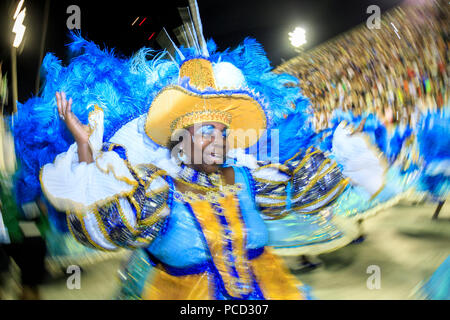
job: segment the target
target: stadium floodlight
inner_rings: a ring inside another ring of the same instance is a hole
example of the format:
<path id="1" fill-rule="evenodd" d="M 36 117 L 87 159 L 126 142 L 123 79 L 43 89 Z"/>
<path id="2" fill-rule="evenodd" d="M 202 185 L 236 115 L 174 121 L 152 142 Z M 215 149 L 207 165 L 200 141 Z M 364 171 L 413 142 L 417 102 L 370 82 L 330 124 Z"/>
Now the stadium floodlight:
<path id="1" fill-rule="evenodd" d="M 13 18 L 15 22 L 12 31 L 16 35 L 13 44 L 14 47 L 17 48 L 19 47 L 23 39 L 26 28 L 23 24 L 25 18 L 26 8 L 22 8 L 24 1 L 25 0 L 21 0 L 18 5 L 14 14 Z"/>
<path id="2" fill-rule="evenodd" d="M 291 32 L 287 35 L 289 35 L 289 39 L 291 43 L 291 45 L 295 47 L 296 48 L 298 48 L 305 44 L 307 42 L 306 39 L 306 32 L 303 28 L 299 27 L 296 27 L 293 32 Z"/>

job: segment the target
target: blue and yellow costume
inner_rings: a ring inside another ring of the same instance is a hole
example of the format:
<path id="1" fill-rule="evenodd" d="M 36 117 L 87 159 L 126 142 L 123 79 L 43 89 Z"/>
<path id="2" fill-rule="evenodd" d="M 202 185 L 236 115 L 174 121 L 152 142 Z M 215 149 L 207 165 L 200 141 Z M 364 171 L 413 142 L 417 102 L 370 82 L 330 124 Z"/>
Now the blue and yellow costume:
<path id="1" fill-rule="evenodd" d="M 285 227 L 302 231 L 301 225 L 288 219 L 296 214 L 313 216 L 333 204 L 349 186 L 349 179 L 342 174 L 342 168 L 318 149 L 310 147 L 295 153 L 282 163 L 262 164 L 251 155 L 237 154 L 230 165 L 234 170 L 235 185 L 222 185 L 216 174 L 206 175 L 178 163 L 170 155 L 166 145 L 171 134 L 180 128 L 207 121 L 223 122 L 231 131 L 237 129 L 266 129 L 270 120 L 260 100 L 249 91 L 242 89 L 238 91 L 224 90 L 219 86 L 232 86 L 219 76 L 228 67 L 227 75 L 238 70 L 229 63 L 213 65 L 208 59 L 196 58 L 181 63 L 179 75 L 186 75 L 188 80 L 163 88 L 153 100 L 148 112 L 122 126 L 108 141 L 104 141 L 104 110 L 96 106 L 89 116 L 90 136 L 89 141 L 94 158 L 93 164 L 79 163 L 76 144 L 72 144 L 66 152 L 57 156 L 53 164 L 46 164 L 41 171 L 41 183 L 44 194 L 56 209 L 67 212 L 67 222 L 71 232 L 78 241 L 90 247 L 105 250 L 116 250 L 123 247 L 138 250 L 128 268 L 135 270 L 127 274 L 122 296 L 155 299 L 299 299 L 307 297 L 300 282 L 288 272 L 281 259 L 274 254 L 272 247 L 289 250 L 307 245 L 338 240 L 343 234 L 333 234 L 323 228 L 329 221 L 316 221 L 322 227 L 308 234 L 305 240 L 290 232 L 281 232 Z M 367 168 L 380 178 L 375 177 L 365 185 L 371 193 L 382 186 L 382 167 L 376 155 L 367 148 L 359 151 L 367 161 L 364 170 L 355 170 L 367 179 Z M 245 149 L 257 142 L 263 133 L 258 130 L 256 136 L 244 137 L 231 134 L 226 139 L 238 149 Z M 179 192 L 174 181 L 201 186 L 203 193 Z M 349 172 L 356 181 L 365 180 Z"/>
<path id="2" fill-rule="evenodd" d="M 102 151 L 94 151 L 96 162 L 88 165 L 76 163 L 76 144 L 72 145 L 68 152 L 57 157 L 54 165 L 45 165 L 41 173 L 44 193 L 59 210 L 67 210 L 67 221 L 71 232 L 78 241 L 90 247 L 106 250 L 115 250 L 120 247 L 139 250 L 133 256 L 133 263 L 126 268 L 135 268 L 136 258 L 141 266 L 127 275 L 121 297 L 136 297 L 152 299 L 298 299 L 307 297 L 297 279 L 289 273 L 281 261 L 268 246 L 270 236 L 264 216 L 270 221 L 276 221 L 286 215 L 286 185 L 291 182 L 296 195 L 293 205 L 299 210 L 317 211 L 333 202 L 346 187 L 349 180 L 343 177 L 338 168 L 319 151 L 309 148 L 307 157 L 299 158 L 300 154 L 285 164 L 260 166 L 252 170 L 245 167 L 233 166 L 235 174 L 235 185 L 216 186 L 212 183 L 207 195 L 179 192 L 174 186 L 174 179 L 192 183 L 187 177 L 191 178 L 198 173 L 187 167 L 181 167 L 174 177 L 168 174 L 172 169 L 168 166 L 163 170 L 152 164 L 133 165 L 142 155 L 142 144 L 139 151 L 139 140 L 128 136 L 136 144 L 128 143 L 128 149 L 114 142 L 101 145 Z M 90 122 L 94 132 L 91 137 L 91 146 L 100 146 L 101 136 L 95 131 L 101 129 L 103 113 L 99 108 L 91 114 Z M 101 201 L 92 201 L 97 195 L 99 186 L 115 188 L 114 183 L 123 190 L 107 198 L 103 193 Z M 113 141 L 121 140 L 129 128 L 124 128 Z"/>
<path id="3" fill-rule="evenodd" d="M 141 293 L 142 298 L 159 299 L 199 299 L 248 298 L 295 299 L 303 297 L 296 287 L 301 285 L 286 269 L 280 260 L 266 247 L 269 241 L 268 230 L 257 208 L 255 198 L 271 194 L 275 196 L 266 182 L 263 188 L 246 168 L 234 167 L 236 185 L 225 189 L 223 193 L 207 195 L 183 194 L 174 189 L 173 180 L 170 176 L 162 175 L 161 171 L 151 165 L 137 168 L 133 174 L 138 185 L 135 191 L 126 197 L 118 197 L 103 205 L 98 206 L 92 213 L 94 220 L 89 216 L 81 216 L 75 212 L 68 213 L 67 218 L 71 231 L 78 240 L 88 246 L 110 250 L 117 247 L 136 248 L 146 246 L 142 260 L 148 267 L 139 269 L 139 273 L 148 272 L 146 286 Z M 345 186 L 347 180 L 335 179 L 335 187 L 330 187 L 331 192 L 327 202 L 325 198 L 321 205 L 328 205 Z M 276 210 L 270 211 L 265 212 L 273 216 Z M 152 183 L 156 185 L 153 190 Z"/>

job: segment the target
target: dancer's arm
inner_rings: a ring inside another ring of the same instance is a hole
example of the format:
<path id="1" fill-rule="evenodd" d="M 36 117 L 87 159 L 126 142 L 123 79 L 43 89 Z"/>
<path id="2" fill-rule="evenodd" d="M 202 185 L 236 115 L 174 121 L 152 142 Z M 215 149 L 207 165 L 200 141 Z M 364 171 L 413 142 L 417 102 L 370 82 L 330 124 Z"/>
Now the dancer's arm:
<path id="1" fill-rule="evenodd" d="M 57 108 L 76 141 L 66 152 L 57 156 L 54 163 L 46 164 L 41 171 L 41 185 L 44 194 L 55 208 L 67 214 L 67 222 L 72 233 L 78 241 L 88 246 L 105 250 L 115 250 L 120 247 L 131 248 L 149 245 L 157 236 L 169 213 L 167 202 L 168 196 L 168 188 L 164 179 L 160 177 L 161 170 L 151 165 L 132 166 L 126 157 L 127 152 L 123 146 L 111 143 L 103 143 L 103 111 L 98 106 L 89 116 L 89 126 L 82 125 L 70 111 L 70 102 L 62 103 L 65 98 L 62 94 Z M 79 147 L 85 148 L 79 151 Z"/>
<path id="2" fill-rule="evenodd" d="M 256 205 L 258 210 L 269 219 L 275 219 L 283 217 L 286 211 L 287 195 L 287 187 L 291 177 L 287 167 L 280 164 L 269 164 L 252 170 L 251 175 Z"/>
<path id="3" fill-rule="evenodd" d="M 312 213 L 317 212 L 334 203 L 349 186 L 361 186 L 371 196 L 375 197 L 384 185 L 386 167 L 383 161 L 365 139 L 358 134 L 352 135 L 349 129 L 339 126 L 335 133 L 333 141 L 333 152 L 328 156 L 318 149 L 312 147 L 305 151 L 301 151 L 283 164 L 270 164 L 252 171 L 252 175 L 255 182 L 256 203 L 263 214 L 274 219 L 281 218 L 290 211 L 285 208 L 289 207 L 299 213 Z"/>
<path id="4" fill-rule="evenodd" d="M 56 96 L 58 112 L 61 118 L 65 123 L 75 140 L 77 144 L 79 161 L 82 162 L 91 163 L 94 161 L 92 151 L 89 145 L 89 127 L 81 123 L 75 114 L 71 111 L 72 103 L 72 97 L 67 101 L 65 92 L 56 92 Z"/>
<path id="5" fill-rule="evenodd" d="M 283 164 L 272 164 L 264 166 L 252 171 L 252 175 L 255 187 L 255 198 L 257 206 L 261 213 L 270 218 L 275 219 L 279 219 L 292 212 L 311 213 L 316 212 L 333 203 L 336 199 L 346 188 L 349 181 L 341 173 L 339 168 L 335 162 L 329 159 L 319 150 L 312 148 L 299 153 L 287 161 Z M 296 209 L 292 211 L 286 209 Z"/>

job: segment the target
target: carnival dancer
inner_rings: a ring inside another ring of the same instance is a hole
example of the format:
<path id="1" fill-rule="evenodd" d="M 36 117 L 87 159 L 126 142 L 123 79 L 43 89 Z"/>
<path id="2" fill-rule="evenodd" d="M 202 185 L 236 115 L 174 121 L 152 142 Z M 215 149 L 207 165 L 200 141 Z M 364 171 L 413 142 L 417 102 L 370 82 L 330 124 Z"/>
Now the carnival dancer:
<path id="1" fill-rule="evenodd" d="M 57 93 L 58 112 L 76 141 L 67 152 L 59 155 L 53 164 L 44 165 L 41 174 L 42 188 L 47 198 L 57 209 L 67 212 L 67 220 L 74 237 L 89 246 L 113 251 L 119 247 L 144 248 L 150 268 L 145 280 L 146 284 L 139 296 L 151 299 L 202 299 L 253 298 L 296 299 L 306 297 L 299 289 L 301 285 L 267 246 L 269 239 L 268 226 L 295 212 L 318 212 L 332 203 L 348 187 L 349 179 L 343 176 L 338 165 L 314 147 L 299 152 L 282 164 L 257 165 L 256 159 L 237 157 L 234 165 L 226 165 L 225 158 L 228 151 L 246 149 L 256 144 L 270 122 L 261 99 L 250 91 L 235 86 L 236 76 L 231 79 L 223 75 L 239 74 L 239 69 L 226 62 L 213 64 L 207 59 L 198 57 L 183 61 L 180 67 L 178 84 L 165 86 L 151 102 L 148 112 L 122 126 L 109 141 L 104 141 L 103 132 L 104 111 L 98 106 L 89 114 L 89 127 L 82 125 L 71 109 L 72 99 L 67 100 L 64 92 Z M 383 185 L 383 168 L 377 156 L 367 146 L 359 152 L 366 166 L 351 176 L 372 194 Z M 287 183 L 292 190 L 292 209 L 286 210 Z M 201 162 L 195 162 L 196 153 L 200 155 Z M 260 214 L 272 219 L 265 222 Z"/>

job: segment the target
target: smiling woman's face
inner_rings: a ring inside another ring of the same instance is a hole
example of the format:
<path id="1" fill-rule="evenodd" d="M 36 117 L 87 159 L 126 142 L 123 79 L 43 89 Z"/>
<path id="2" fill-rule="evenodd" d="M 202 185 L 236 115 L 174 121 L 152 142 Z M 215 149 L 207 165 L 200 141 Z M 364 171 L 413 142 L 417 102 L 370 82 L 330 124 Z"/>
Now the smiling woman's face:
<path id="1" fill-rule="evenodd" d="M 204 122 L 192 126 L 186 129 L 189 131 L 191 138 L 189 143 L 184 143 L 183 150 L 192 165 L 194 169 L 209 173 L 217 171 L 218 167 L 225 162 L 226 152 L 226 131 L 227 127 L 224 124 L 216 122 Z"/>

